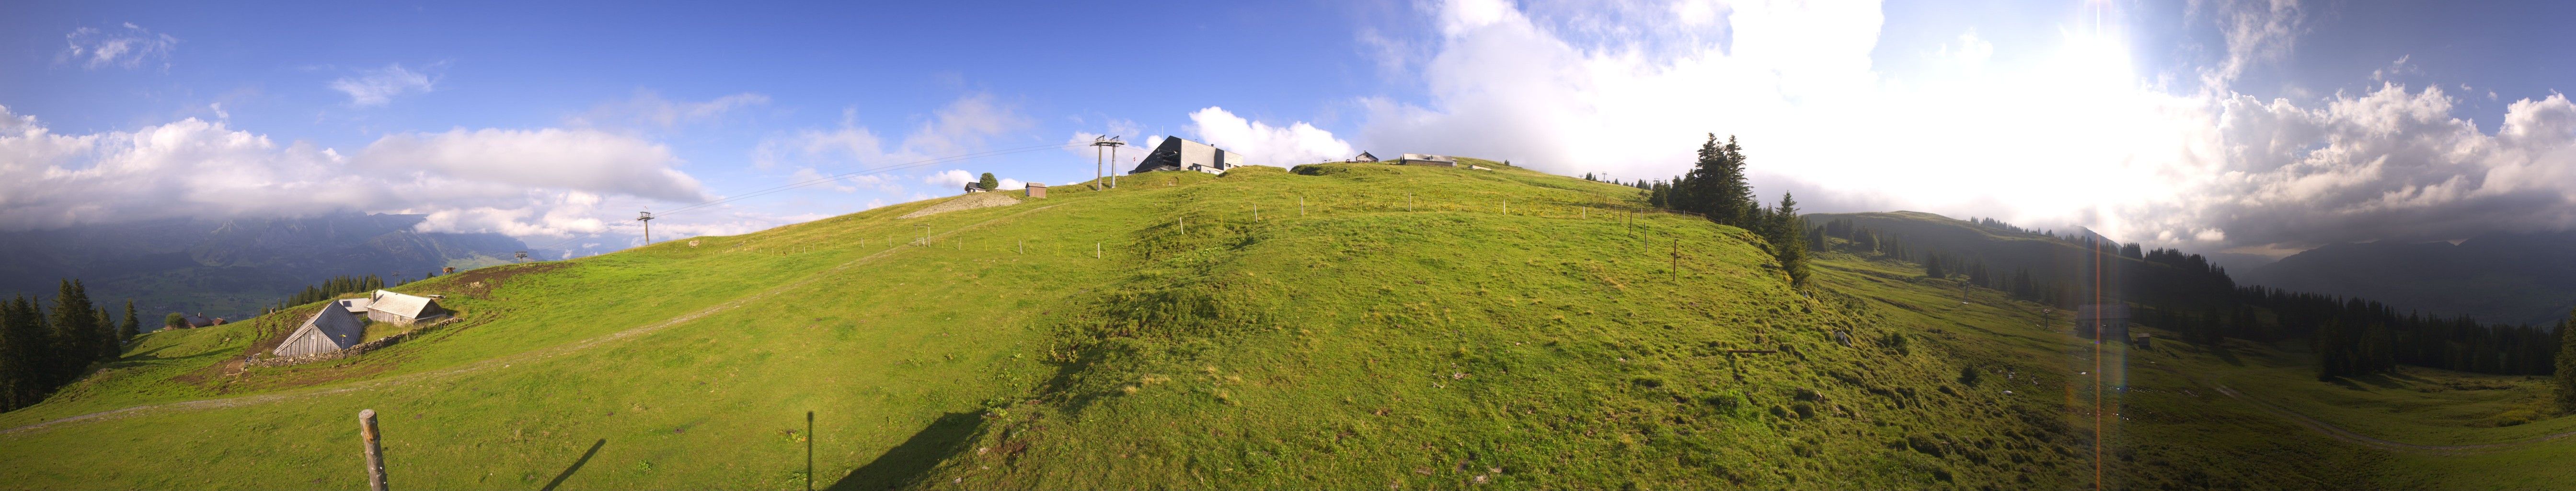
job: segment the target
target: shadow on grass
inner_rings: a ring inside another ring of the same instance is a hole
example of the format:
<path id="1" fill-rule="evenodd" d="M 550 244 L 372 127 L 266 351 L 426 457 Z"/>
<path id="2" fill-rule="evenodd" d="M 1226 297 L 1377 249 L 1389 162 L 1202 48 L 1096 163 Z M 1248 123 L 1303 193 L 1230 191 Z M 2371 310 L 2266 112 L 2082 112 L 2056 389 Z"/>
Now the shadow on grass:
<path id="1" fill-rule="evenodd" d="M 554 491 L 572 475 L 584 466 L 605 444 L 604 438 L 597 441 L 583 455 L 544 486 L 540 491 Z"/>
<path id="2" fill-rule="evenodd" d="M 2201 345 L 2204 351 L 2218 358 L 2222 361 L 2232 366 L 2242 367 L 2246 364 L 2230 349 L 2225 346 L 2222 343 L 2217 345 Z"/>
<path id="3" fill-rule="evenodd" d="M 939 418 L 902 443 L 884 453 L 869 463 L 853 470 L 826 489 L 835 491 L 883 490 L 910 487 L 939 462 L 962 451 L 977 429 L 980 418 L 977 413 L 949 413 Z"/>

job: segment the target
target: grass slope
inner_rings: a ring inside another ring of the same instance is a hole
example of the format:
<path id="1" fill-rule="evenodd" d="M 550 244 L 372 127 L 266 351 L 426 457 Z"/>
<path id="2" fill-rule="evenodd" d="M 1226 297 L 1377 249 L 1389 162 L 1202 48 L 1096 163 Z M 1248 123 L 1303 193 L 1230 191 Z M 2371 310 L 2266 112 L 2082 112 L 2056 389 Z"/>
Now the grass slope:
<path id="1" fill-rule="evenodd" d="M 1819 260 L 1818 289 L 1792 290 L 1749 234 L 1691 217 L 1632 213 L 1637 190 L 1478 162 L 1496 170 L 1356 164 L 1127 176 L 1115 191 L 1059 186 L 1047 200 L 896 219 L 944 200 L 910 203 L 740 236 L 684 239 L 581 260 L 488 268 L 408 285 L 403 291 L 447 294 L 460 322 L 356 359 L 296 367 L 244 368 L 229 362 L 293 326 L 312 306 L 241 324 L 149 334 L 125 358 L 43 404 L 0 417 L 1 488 L 346 488 L 362 485 L 352 414 L 365 407 L 382 414 L 393 483 L 407 488 L 803 488 L 1163 488 L 2067 488 L 2091 486 L 2355 487 L 2385 480 L 2351 468 L 2413 459 L 2331 440 L 2241 402 L 2183 394 L 2197 379 L 2162 370 L 2125 370 L 2130 392 L 2097 396 L 2123 410 L 2095 413 L 2094 363 L 2107 357 L 2216 367 L 2181 351 L 2097 352 L 2053 326 L 2042 308 L 1920 277 L 1915 266 L 1830 255 Z"/>

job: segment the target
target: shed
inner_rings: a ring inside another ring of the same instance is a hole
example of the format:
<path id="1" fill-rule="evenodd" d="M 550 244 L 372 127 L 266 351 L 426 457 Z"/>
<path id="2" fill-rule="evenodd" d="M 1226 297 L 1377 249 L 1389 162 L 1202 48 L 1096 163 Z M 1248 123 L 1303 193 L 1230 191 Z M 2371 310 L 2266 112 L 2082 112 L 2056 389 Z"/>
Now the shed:
<path id="1" fill-rule="evenodd" d="M 2133 346 L 2139 348 L 2151 348 L 2151 343 L 2153 338 L 2152 334 L 2144 332 L 2136 332 L 2129 335 L 2130 341 Z"/>
<path id="2" fill-rule="evenodd" d="M 217 325 L 217 322 L 213 318 L 205 316 L 201 313 L 184 316 L 182 317 L 188 328 L 196 328 Z"/>
<path id="3" fill-rule="evenodd" d="M 1425 154 L 1416 154 L 1406 153 L 1394 163 L 1401 165 L 1419 165 L 1453 167 L 1457 166 L 1455 158 L 1441 155 Z"/>
<path id="4" fill-rule="evenodd" d="M 381 290 L 377 290 L 372 296 L 367 318 L 374 321 L 407 325 L 413 323 L 447 316 L 449 312 L 440 306 L 436 299 Z"/>
<path id="5" fill-rule="evenodd" d="M 1025 185 L 1025 196 L 1032 198 L 1046 198 L 1047 185 L 1035 182 L 1030 182 Z"/>
<path id="6" fill-rule="evenodd" d="M 353 346 L 363 341 L 365 325 L 350 313 L 342 302 L 331 302 L 286 337 L 272 353 L 278 356 L 300 356 L 333 352 Z"/>
<path id="7" fill-rule="evenodd" d="M 1351 158 L 1351 162 L 1378 162 L 1379 158 L 1368 152 L 1364 151 Z"/>
<path id="8" fill-rule="evenodd" d="M 964 192 L 969 193 L 976 193 L 987 192 L 991 190 L 982 188 L 979 183 L 973 182 L 969 182 L 964 185 Z"/>

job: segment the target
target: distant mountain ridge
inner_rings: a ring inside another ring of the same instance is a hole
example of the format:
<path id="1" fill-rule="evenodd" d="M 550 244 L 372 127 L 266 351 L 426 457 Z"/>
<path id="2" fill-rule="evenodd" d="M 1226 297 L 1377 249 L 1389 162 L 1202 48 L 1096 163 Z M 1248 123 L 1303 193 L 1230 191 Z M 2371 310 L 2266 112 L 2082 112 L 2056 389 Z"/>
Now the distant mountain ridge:
<path id="1" fill-rule="evenodd" d="M 501 234 L 424 233 L 412 230 L 425 215 L 343 213 L 310 217 L 203 220 L 180 218 L 0 233 L 0 295 L 52 295 L 60 278 L 82 279 L 95 299 L 118 302 L 132 297 L 149 317 L 166 312 L 200 312 L 214 316 L 245 317 L 305 286 L 336 275 L 381 275 L 391 281 L 416 279 L 437 267 L 465 268 L 506 262 L 526 244 Z"/>
<path id="2" fill-rule="evenodd" d="M 2567 318 L 2570 307 L 2576 307 L 2576 231 L 2535 233 L 2485 233 L 2460 242 L 2385 242 L 2333 244 L 2295 254 L 2273 263 L 2245 271 L 2239 275 L 2244 282 L 2288 289 L 2377 299 L 2402 308 L 2420 309 L 2429 314 L 2470 315 L 2485 321 L 2545 325 Z"/>

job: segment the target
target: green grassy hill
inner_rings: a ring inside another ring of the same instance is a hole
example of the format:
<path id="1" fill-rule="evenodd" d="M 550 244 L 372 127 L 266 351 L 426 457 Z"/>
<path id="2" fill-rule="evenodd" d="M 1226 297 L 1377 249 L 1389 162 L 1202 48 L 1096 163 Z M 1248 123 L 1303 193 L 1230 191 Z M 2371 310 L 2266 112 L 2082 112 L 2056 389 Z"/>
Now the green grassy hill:
<path id="1" fill-rule="evenodd" d="M 404 286 L 404 292 L 445 294 L 461 320 L 399 345 L 351 359 L 296 367 L 246 368 L 233 360 L 290 329 L 312 306 L 241 324 L 149 334 L 122 360 L 42 404 L 0 417 L 0 488 L 311 489 L 363 486 L 354 413 L 371 408 L 381 414 L 392 483 L 400 488 L 804 488 L 1195 488 L 2075 488 L 2087 486 L 2333 488 L 2395 482 L 2365 465 L 2408 457 L 2311 432 L 2250 402 L 2173 395 L 2200 385 L 2184 371 L 2122 369 L 2128 391 L 2094 383 L 2118 358 L 2214 367 L 2216 356 L 2089 345 L 2054 326 L 2047 308 L 1921 276 L 1914 265 L 1829 254 L 1818 261 L 1817 287 L 1793 290 L 1750 233 L 1687 216 L 1636 213 L 1638 190 L 1479 162 L 1497 170 L 1349 164 L 1126 176 L 1114 191 L 1058 186 L 1047 199 L 898 219 L 944 200 L 910 203 L 740 236 L 682 239 L 591 258 L 480 269 Z"/>

